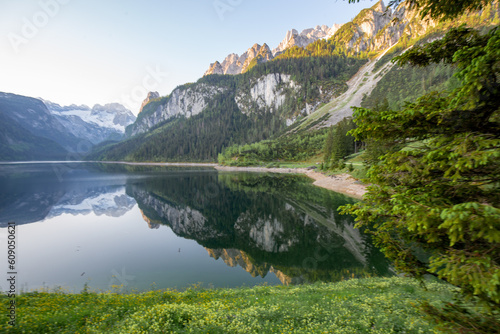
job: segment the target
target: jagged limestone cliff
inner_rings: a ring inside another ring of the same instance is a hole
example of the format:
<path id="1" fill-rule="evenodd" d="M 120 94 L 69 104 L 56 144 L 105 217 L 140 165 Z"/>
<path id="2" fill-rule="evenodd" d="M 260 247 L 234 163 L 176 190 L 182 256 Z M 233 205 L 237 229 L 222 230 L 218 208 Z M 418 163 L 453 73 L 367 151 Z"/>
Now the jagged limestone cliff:
<path id="1" fill-rule="evenodd" d="M 239 90 L 235 97 L 235 100 L 241 112 L 248 113 L 258 110 L 273 112 L 284 104 L 286 96 L 286 88 L 297 91 L 301 88 L 298 84 L 291 80 L 291 76 L 277 73 L 272 73 L 252 81 L 250 90 Z"/>
<path id="2" fill-rule="evenodd" d="M 168 161 L 195 160 L 214 161 L 223 148 L 236 144 L 244 144 L 274 137 L 293 125 L 291 131 L 300 131 L 330 126 L 352 115 L 352 107 L 359 107 L 364 96 L 369 96 L 376 85 L 389 71 L 393 63 L 387 62 L 390 57 L 385 57 L 382 66 L 375 66 L 379 58 L 396 44 L 399 51 L 410 46 L 430 31 L 435 39 L 452 25 L 464 22 L 477 26 L 498 20 L 498 1 L 486 13 L 471 13 L 472 21 L 467 18 L 445 25 L 430 21 L 422 21 L 413 10 L 408 10 L 403 3 L 395 9 L 386 8 L 381 1 L 373 6 L 362 11 L 351 21 L 341 26 L 328 41 L 321 39 L 302 49 L 296 45 L 275 58 L 267 45 L 255 45 L 241 56 L 231 53 L 222 64 L 218 63 L 213 65 L 216 75 L 206 75 L 195 83 L 178 87 L 169 96 L 159 97 L 155 94 L 149 94 L 135 123 L 127 128 L 127 136 L 138 136 L 132 140 L 103 148 L 93 159 Z M 315 32 L 303 32 L 305 36 L 320 36 L 318 31 L 325 29 L 321 27 Z M 298 38 L 293 30 L 287 37 L 288 42 Z M 223 73 L 243 74 L 229 76 Z M 154 128 L 155 132 L 150 135 L 149 131 Z"/>
<path id="3" fill-rule="evenodd" d="M 331 28 L 324 26 L 319 26 L 313 29 L 308 29 L 299 34 L 294 30 L 290 31 L 278 48 L 272 51 L 266 44 L 261 45 L 255 44 L 240 56 L 234 53 L 227 56 L 222 63 L 217 62 L 213 63 L 205 74 L 238 74 L 243 73 L 251 66 L 257 63 L 271 60 L 284 50 L 293 46 L 305 47 L 316 40 L 331 36 L 332 40 L 341 45 L 345 44 L 346 48 L 359 52 L 374 50 L 378 51 L 387 49 L 394 45 L 403 36 L 417 36 L 424 33 L 434 22 L 420 22 L 415 11 L 409 11 L 403 4 L 394 10 L 384 7 L 384 3 L 380 0 L 377 4 L 360 12 L 352 21 L 341 26 L 336 24 Z M 244 88 L 237 88 L 234 99 L 242 113 L 249 114 L 253 112 L 275 112 L 284 104 L 285 100 L 293 95 L 298 95 L 302 87 L 292 79 L 291 75 L 280 73 L 271 73 L 260 77 L 251 78 L 250 89 L 246 84 Z M 145 117 L 139 116 L 128 135 L 134 135 L 146 132 L 150 128 L 173 117 L 184 116 L 188 118 L 203 111 L 207 104 L 208 100 L 216 94 L 222 92 L 223 88 L 202 84 L 194 84 L 184 88 L 179 88 L 173 91 L 165 104 L 158 106 L 156 110 Z M 306 102 L 300 112 L 290 113 L 284 112 L 285 121 L 288 126 L 294 123 L 297 117 L 310 115 L 314 113 L 321 103 L 326 103 L 335 97 L 331 90 L 319 86 L 321 97 L 313 101 Z M 152 99 L 152 95 L 148 95 L 145 104 Z"/>
<path id="4" fill-rule="evenodd" d="M 140 113 L 137 120 L 127 131 L 131 136 L 146 132 L 157 124 L 174 117 L 184 117 L 189 118 L 202 112 L 207 105 L 210 99 L 215 95 L 222 92 L 222 88 L 205 84 L 194 84 L 186 87 L 178 88 L 173 91 L 164 104 L 160 104 L 152 113 L 143 117 Z M 151 93 L 150 93 L 145 101 L 150 99 Z M 141 112 L 147 103 L 142 105 Z"/>
<path id="5" fill-rule="evenodd" d="M 255 44 L 244 53 L 240 56 L 234 53 L 227 56 L 222 63 L 216 62 L 210 64 L 209 68 L 204 75 L 217 74 L 229 74 L 234 75 L 244 73 L 250 66 L 253 60 L 257 58 L 257 62 L 264 62 L 273 59 L 273 54 L 270 49 L 268 45 L 264 43 L 263 45 Z"/>

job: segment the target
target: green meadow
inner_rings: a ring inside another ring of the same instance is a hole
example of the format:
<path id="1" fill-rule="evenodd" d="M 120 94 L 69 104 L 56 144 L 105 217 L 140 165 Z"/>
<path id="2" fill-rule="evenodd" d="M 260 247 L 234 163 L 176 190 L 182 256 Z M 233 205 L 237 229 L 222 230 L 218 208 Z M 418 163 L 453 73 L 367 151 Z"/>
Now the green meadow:
<path id="1" fill-rule="evenodd" d="M 439 333 L 434 323 L 427 319 L 418 308 L 424 300 L 437 307 L 452 299 L 454 287 L 434 281 L 423 284 L 413 279 L 400 277 L 354 279 L 333 283 L 319 283 L 295 286 L 260 286 L 231 289 L 206 289 L 195 286 L 183 291 L 163 290 L 123 294 L 115 292 L 92 292 L 85 289 L 76 295 L 60 290 L 45 292 L 24 292 L 16 297 L 17 317 L 15 326 L 8 325 L 7 320 L 1 320 L 0 329 L 2 333 L 246 333 Z M 1 300 L 3 310 L 7 308 L 8 298 L 4 295 Z"/>

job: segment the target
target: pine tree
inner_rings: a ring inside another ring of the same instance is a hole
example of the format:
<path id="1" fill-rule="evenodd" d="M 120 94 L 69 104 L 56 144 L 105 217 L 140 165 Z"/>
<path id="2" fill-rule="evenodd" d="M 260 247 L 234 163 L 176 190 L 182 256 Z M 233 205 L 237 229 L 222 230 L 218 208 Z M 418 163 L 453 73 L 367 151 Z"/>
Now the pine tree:
<path id="1" fill-rule="evenodd" d="M 332 157 L 332 153 L 334 137 L 334 127 L 330 126 L 328 133 L 328 136 L 325 143 L 324 152 L 324 162 L 326 166 L 328 166 L 330 162 Z"/>

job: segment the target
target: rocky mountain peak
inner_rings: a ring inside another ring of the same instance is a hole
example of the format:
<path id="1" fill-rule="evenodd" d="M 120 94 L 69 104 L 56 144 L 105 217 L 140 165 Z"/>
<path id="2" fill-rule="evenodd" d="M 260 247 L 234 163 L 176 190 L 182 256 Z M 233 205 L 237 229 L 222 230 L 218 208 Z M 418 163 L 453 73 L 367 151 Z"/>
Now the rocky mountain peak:
<path id="1" fill-rule="evenodd" d="M 225 74 L 224 68 L 222 66 L 218 61 L 215 61 L 215 63 L 211 63 L 208 70 L 205 72 L 204 76 L 206 75 L 213 74 L 217 74 L 222 75 L 220 74 Z M 144 106 L 141 106 L 141 110 L 142 112 L 142 107 Z"/>
<path id="2" fill-rule="evenodd" d="M 149 92 L 145 100 L 142 102 L 141 107 L 139 113 L 142 112 L 143 109 L 145 105 L 146 105 L 152 100 L 159 98 L 160 96 L 158 92 Z"/>
<path id="3" fill-rule="evenodd" d="M 222 63 L 216 62 L 210 64 L 209 68 L 204 75 L 217 74 L 229 74 L 234 75 L 244 73 L 248 68 L 254 58 L 259 57 L 260 61 L 267 61 L 273 59 L 273 56 L 271 50 L 265 42 L 262 46 L 260 44 L 256 43 L 244 53 L 240 56 L 234 53 L 230 54 L 226 57 Z"/>
<path id="4" fill-rule="evenodd" d="M 385 12 L 387 8 L 384 4 L 382 0 L 379 0 L 375 5 L 371 7 L 371 9 L 377 12 Z"/>
<path id="5" fill-rule="evenodd" d="M 334 24 L 331 28 L 326 25 L 318 25 L 313 28 L 305 29 L 300 33 L 295 29 L 288 31 L 285 37 L 281 43 L 272 51 L 274 56 L 278 55 L 287 49 L 296 46 L 300 47 L 304 47 L 317 40 L 331 37 L 340 27 L 342 25 Z"/>
<path id="6" fill-rule="evenodd" d="M 303 47 L 319 39 L 328 39 L 342 26 L 338 24 L 334 24 L 331 28 L 326 25 L 318 25 L 313 28 L 306 29 L 299 33 L 296 29 L 292 29 L 287 32 L 284 39 L 277 48 L 272 49 L 265 43 L 262 45 L 256 43 L 244 53 L 240 56 L 234 53 L 228 55 L 221 64 L 219 61 L 212 62 L 204 75 L 217 74 L 230 74 L 234 75 L 242 73 L 246 71 L 253 60 L 258 56 L 258 63 L 271 60 L 285 50 L 294 46 Z"/>

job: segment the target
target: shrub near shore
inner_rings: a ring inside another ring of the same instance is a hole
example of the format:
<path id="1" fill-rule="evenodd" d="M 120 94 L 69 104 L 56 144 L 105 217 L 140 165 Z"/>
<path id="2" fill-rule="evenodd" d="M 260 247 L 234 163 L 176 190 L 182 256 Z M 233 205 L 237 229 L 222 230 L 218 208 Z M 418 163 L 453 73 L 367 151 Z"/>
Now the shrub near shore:
<path id="1" fill-rule="evenodd" d="M 194 287 L 182 292 L 171 290 L 126 294 L 89 292 L 85 290 L 78 294 L 68 294 L 61 291 L 24 293 L 17 297 L 17 325 L 10 328 L 4 320 L 0 325 L 0 332 L 8 333 L 220 333 L 439 333 L 432 323 L 423 317 L 417 306 L 424 300 L 436 306 L 451 299 L 453 287 L 439 283 L 426 283 L 426 291 L 418 281 L 409 278 L 393 277 L 383 278 L 353 279 L 336 283 L 324 283 L 296 286 L 258 286 L 250 288 L 222 289 L 205 289 Z M 2 308 L 5 309 L 7 298 L 2 297 Z"/>

